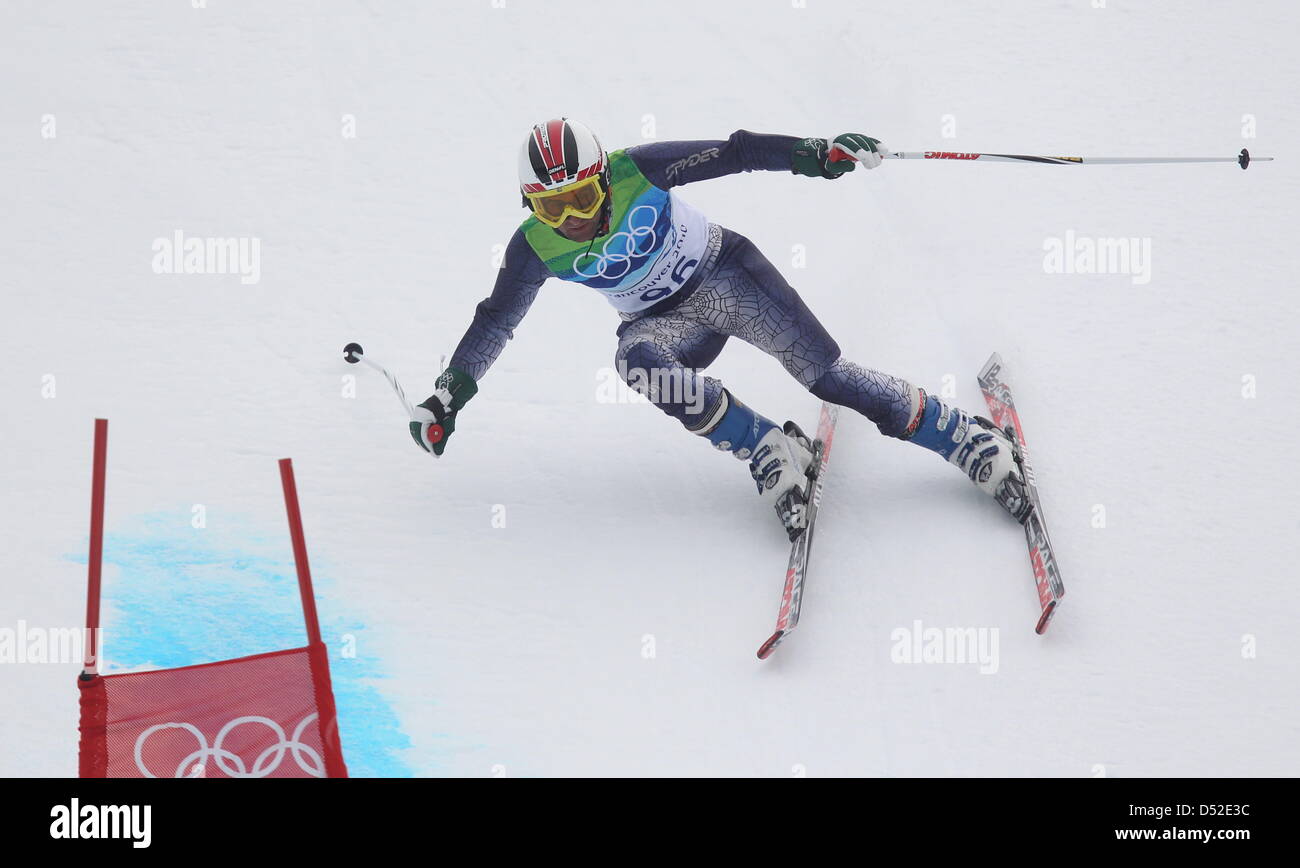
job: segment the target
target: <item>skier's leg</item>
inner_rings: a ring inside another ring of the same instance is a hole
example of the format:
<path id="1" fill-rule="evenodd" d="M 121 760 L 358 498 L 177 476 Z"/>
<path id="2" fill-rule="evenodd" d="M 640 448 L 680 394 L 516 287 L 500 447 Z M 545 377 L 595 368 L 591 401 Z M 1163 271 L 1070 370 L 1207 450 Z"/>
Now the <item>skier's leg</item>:
<path id="1" fill-rule="evenodd" d="M 619 341 L 614 364 L 624 381 L 669 415 L 679 420 L 688 430 L 697 431 L 705 427 L 723 399 L 721 382 L 698 372 L 714 360 L 727 340 L 727 336 L 712 331 L 707 325 L 676 315 L 671 311 L 622 324 L 618 331 Z"/>
<path id="2" fill-rule="evenodd" d="M 667 313 L 649 316 L 620 326 L 616 365 L 625 381 L 690 430 L 708 439 L 715 447 L 748 461 L 760 495 L 771 502 L 793 540 L 803 525 L 806 498 L 805 473 L 812 456 L 809 445 L 787 436 L 784 429 L 741 402 L 715 379 L 697 372 L 715 359 L 728 338 L 689 313 L 675 308 Z"/>
<path id="3" fill-rule="evenodd" d="M 990 423 L 944 403 L 901 378 L 862 367 L 841 357 L 838 345 L 779 272 L 748 239 L 728 231 L 718 267 L 701 288 L 709 293 L 703 298 L 699 293 L 687 302 L 719 311 L 720 331 L 737 336 L 779 359 L 788 372 L 819 398 L 854 409 L 875 423 L 883 434 L 916 443 L 935 452 L 963 470 L 977 486 L 993 496 L 1023 522 L 1028 505 L 1015 467 L 1011 441 Z"/>
<path id="4" fill-rule="evenodd" d="M 676 310 L 626 323 L 620 327 L 615 364 L 625 382 L 669 415 L 677 419 L 690 431 L 705 437 L 717 447 L 748 459 L 763 436 L 777 425 L 740 402 L 715 378 L 699 373 L 718 356 L 728 337 Z"/>
<path id="5" fill-rule="evenodd" d="M 889 436 L 899 436 L 915 416 L 921 403 L 920 390 L 900 378 L 866 368 L 841 357 L 839 346 L 783 276 L 746 237 L 726 231 L 722 256 L 713 274 L 685 305 L 703 313 L 717 330 L 741 338 L 776 358 L 795 379 L 819 398 L 860 412 Z"/>

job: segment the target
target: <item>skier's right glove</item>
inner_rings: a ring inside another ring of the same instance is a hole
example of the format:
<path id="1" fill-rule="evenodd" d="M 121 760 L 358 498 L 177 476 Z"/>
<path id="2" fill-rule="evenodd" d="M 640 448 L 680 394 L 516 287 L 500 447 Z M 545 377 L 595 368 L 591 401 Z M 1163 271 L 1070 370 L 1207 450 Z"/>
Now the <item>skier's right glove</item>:
<path id="1" fill-rule="evenodd" d="M 409 422 L 409 430 L 416 443 L 427 452 L 442 456 L 448 439 L 455 429 L 456 414 L 477 391 L 477 384 L 469 374 L 455 367 L 449 367 L 437 378 L 434 394 L 415 408 L 416 417 Z"/>

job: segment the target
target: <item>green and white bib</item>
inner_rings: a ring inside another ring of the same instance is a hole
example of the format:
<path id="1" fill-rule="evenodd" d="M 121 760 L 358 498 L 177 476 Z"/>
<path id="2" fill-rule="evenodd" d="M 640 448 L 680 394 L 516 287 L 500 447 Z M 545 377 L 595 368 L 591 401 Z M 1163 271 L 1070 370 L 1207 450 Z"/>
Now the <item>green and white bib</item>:
<path id="1" fill-rule="evenodd" d="M 531 247 L 554 274 L 564 280 L 582 283 L 602 293 L 619 312 L 638 312 L 676 293 L 707 254 L 708 222 L 703 213 L 683 201 L 674 191 L 654 187 L 623 149 L 609 153 L 612 205 L 608 233 L 584 242 L 570 241 L 530 215 L 520 227 Z"/>

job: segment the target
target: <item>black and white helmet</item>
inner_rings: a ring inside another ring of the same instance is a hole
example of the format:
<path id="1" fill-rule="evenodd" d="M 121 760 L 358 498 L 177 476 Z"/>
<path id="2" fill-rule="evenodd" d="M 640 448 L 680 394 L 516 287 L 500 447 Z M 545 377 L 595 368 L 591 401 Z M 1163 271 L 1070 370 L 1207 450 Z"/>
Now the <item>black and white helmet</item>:
<path id="1" fill-rule="evenodd" d="M 564 118 L 558 118 L 534 125 L 520 151 L 519 160 L 519 178 L 521 195 L 558 190 L 568 185 L 598 175 L 608 181 L 608 161 L 606 152 L 595 135 L 583 124 Z"/>

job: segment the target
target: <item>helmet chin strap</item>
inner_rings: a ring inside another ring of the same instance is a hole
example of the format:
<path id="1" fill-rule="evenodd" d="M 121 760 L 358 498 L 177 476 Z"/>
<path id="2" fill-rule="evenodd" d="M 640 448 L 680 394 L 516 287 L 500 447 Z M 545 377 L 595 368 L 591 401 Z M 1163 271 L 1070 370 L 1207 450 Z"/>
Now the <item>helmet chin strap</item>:
<path id="1" fill-rule="evenodd" d="M 607 161 L 601 176 L 601 186 L 604 191 L 604 200 L 601 206 L 601 227 L 595 231 L 595 235 L 591 240 L 610 233 L 610 217 L 614 210 L 614 193 L 610 189 L 610 166 Z"/>
<path id="2" fill-rule="evenodd" d="M 600 214 L 601 223 L 596 235 L 601 236 L 607 234 L 609 230 L 609 222 L 612 212 L 612 192 L 609 181 L 610 175 L 607 162 L 605 170 L 602 173 L 602 186 L 604 189 L 605 195 Z"/>

